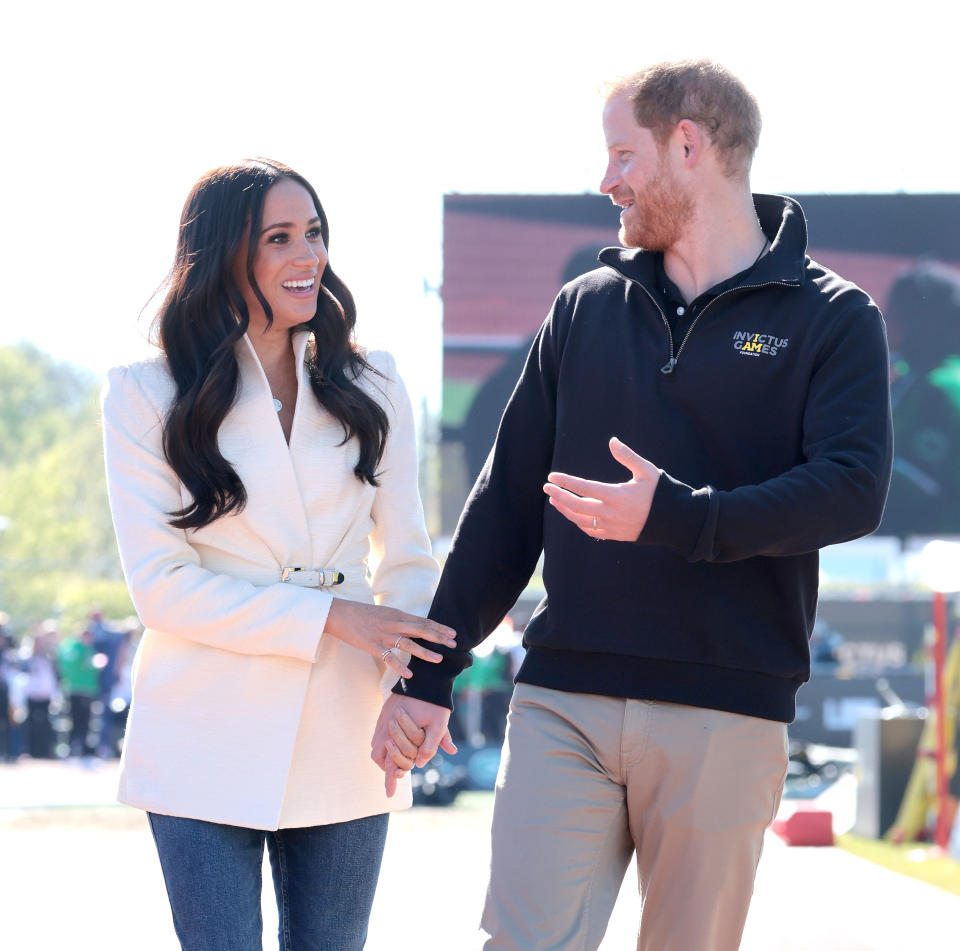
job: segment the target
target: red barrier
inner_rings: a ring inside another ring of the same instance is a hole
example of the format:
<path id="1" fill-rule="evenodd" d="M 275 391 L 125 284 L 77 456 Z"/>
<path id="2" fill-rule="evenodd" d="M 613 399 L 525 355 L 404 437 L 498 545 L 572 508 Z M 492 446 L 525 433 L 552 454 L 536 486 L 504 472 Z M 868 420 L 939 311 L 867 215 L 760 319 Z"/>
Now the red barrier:
<path id="1" fill-rule="evenodd" d="M 832 846 L 834 842 L 832 823 L 832 813 L 826 810 L 810 809 L 799 809 L 787 818 L 775 820 L 770 827 L 789 846 Z"/>

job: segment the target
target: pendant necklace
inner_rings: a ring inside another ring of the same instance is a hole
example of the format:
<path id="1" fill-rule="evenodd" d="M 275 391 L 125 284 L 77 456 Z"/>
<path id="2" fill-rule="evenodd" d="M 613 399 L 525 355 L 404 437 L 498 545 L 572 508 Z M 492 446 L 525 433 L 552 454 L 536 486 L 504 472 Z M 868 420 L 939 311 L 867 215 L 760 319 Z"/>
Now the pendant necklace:
<path id="1" fill-rule="evenodd" d="M 273 404 L 276 411 L 278 413 L 282 412 L 283 406 L 282 402 L 278 397 L 273 397 Z"/>

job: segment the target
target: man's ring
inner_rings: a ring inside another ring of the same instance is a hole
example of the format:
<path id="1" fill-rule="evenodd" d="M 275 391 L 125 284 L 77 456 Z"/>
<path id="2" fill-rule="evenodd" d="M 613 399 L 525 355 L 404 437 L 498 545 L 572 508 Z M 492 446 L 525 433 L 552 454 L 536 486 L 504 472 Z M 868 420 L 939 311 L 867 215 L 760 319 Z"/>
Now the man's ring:
<path id="1" fill-rule="evenodd" d="M 397 639 L 393 649 L 399 649 L 401 640 L 403 639 L 403 635 L 397 637 Z"/>
<path id="2" fill-rule="evenodd" d="M 381 657 L 384 662 L 389 654 L 393 653 L 393 648 L 389 648 L 391 649 L 387 649 L 381 653 Z"/>
<path id="3" fill-rule="evenodd" d="M 593 518 L 593 529 L 597 531 L 597 518 L 595 515 Z"/>

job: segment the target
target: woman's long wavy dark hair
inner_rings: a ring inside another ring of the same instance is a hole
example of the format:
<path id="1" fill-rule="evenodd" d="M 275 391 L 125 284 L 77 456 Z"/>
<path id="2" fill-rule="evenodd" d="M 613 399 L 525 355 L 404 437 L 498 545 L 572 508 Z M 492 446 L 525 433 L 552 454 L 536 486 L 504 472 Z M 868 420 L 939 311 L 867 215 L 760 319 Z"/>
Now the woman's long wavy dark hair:
<path id="1" fill-rule="evenodd" d="M 271 324 L 273 313 L 255 280 L 253 269 L 266 194 L 272 185 L 288 177 L 308 190 L 320 218 L 323 243 L 329 249 L 329 227 L 315 189 L 301 176 L 281 163 L 258 159 L 212 169 L 195 184 L 183 208 L 174 264 L 166 282 L 167 289 L 155 322 L 155 334 L 176 384 L 176 395 L 164 422 L 163 445 L 167 460 L 192 496 L 192 503 L 168 515 L 174 528 L 196 529 L 245 506 L 247 493 L 238 474 L 220 452 L 217 439 L 220 426 L 239 393 L 239 370 L 234 348 L 249 326 L 249 311 L 231 269 L 248 233 L 246 276 Z M 354 473 L 362 481 L 377 486 L 376 472 L 389 428 L 385 410 L 355 382 L 362 371 L 375 372 L 353 341 L 356 311 L 352 295 L 328 264 L 320 277 L 317 312 L 304 326 L 311 330 L 316 344 L 307 365 L 312 390 L 320 404 L 344 426 L 344 443 L 356 435 L 361 449 Z"/>

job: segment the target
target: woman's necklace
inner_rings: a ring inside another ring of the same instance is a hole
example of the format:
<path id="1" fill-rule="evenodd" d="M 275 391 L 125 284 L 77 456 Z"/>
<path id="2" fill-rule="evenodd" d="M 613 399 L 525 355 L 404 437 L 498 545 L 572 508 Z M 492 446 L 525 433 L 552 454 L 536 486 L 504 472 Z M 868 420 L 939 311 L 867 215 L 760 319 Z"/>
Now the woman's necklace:
<path id="1" fill-rule="evenodd" d="M 283 408 L 283 404 L 281 400 L 275 396 L 273 396 L 273 404 L 275 409 L 277 413 L 281 412 Z"/>

